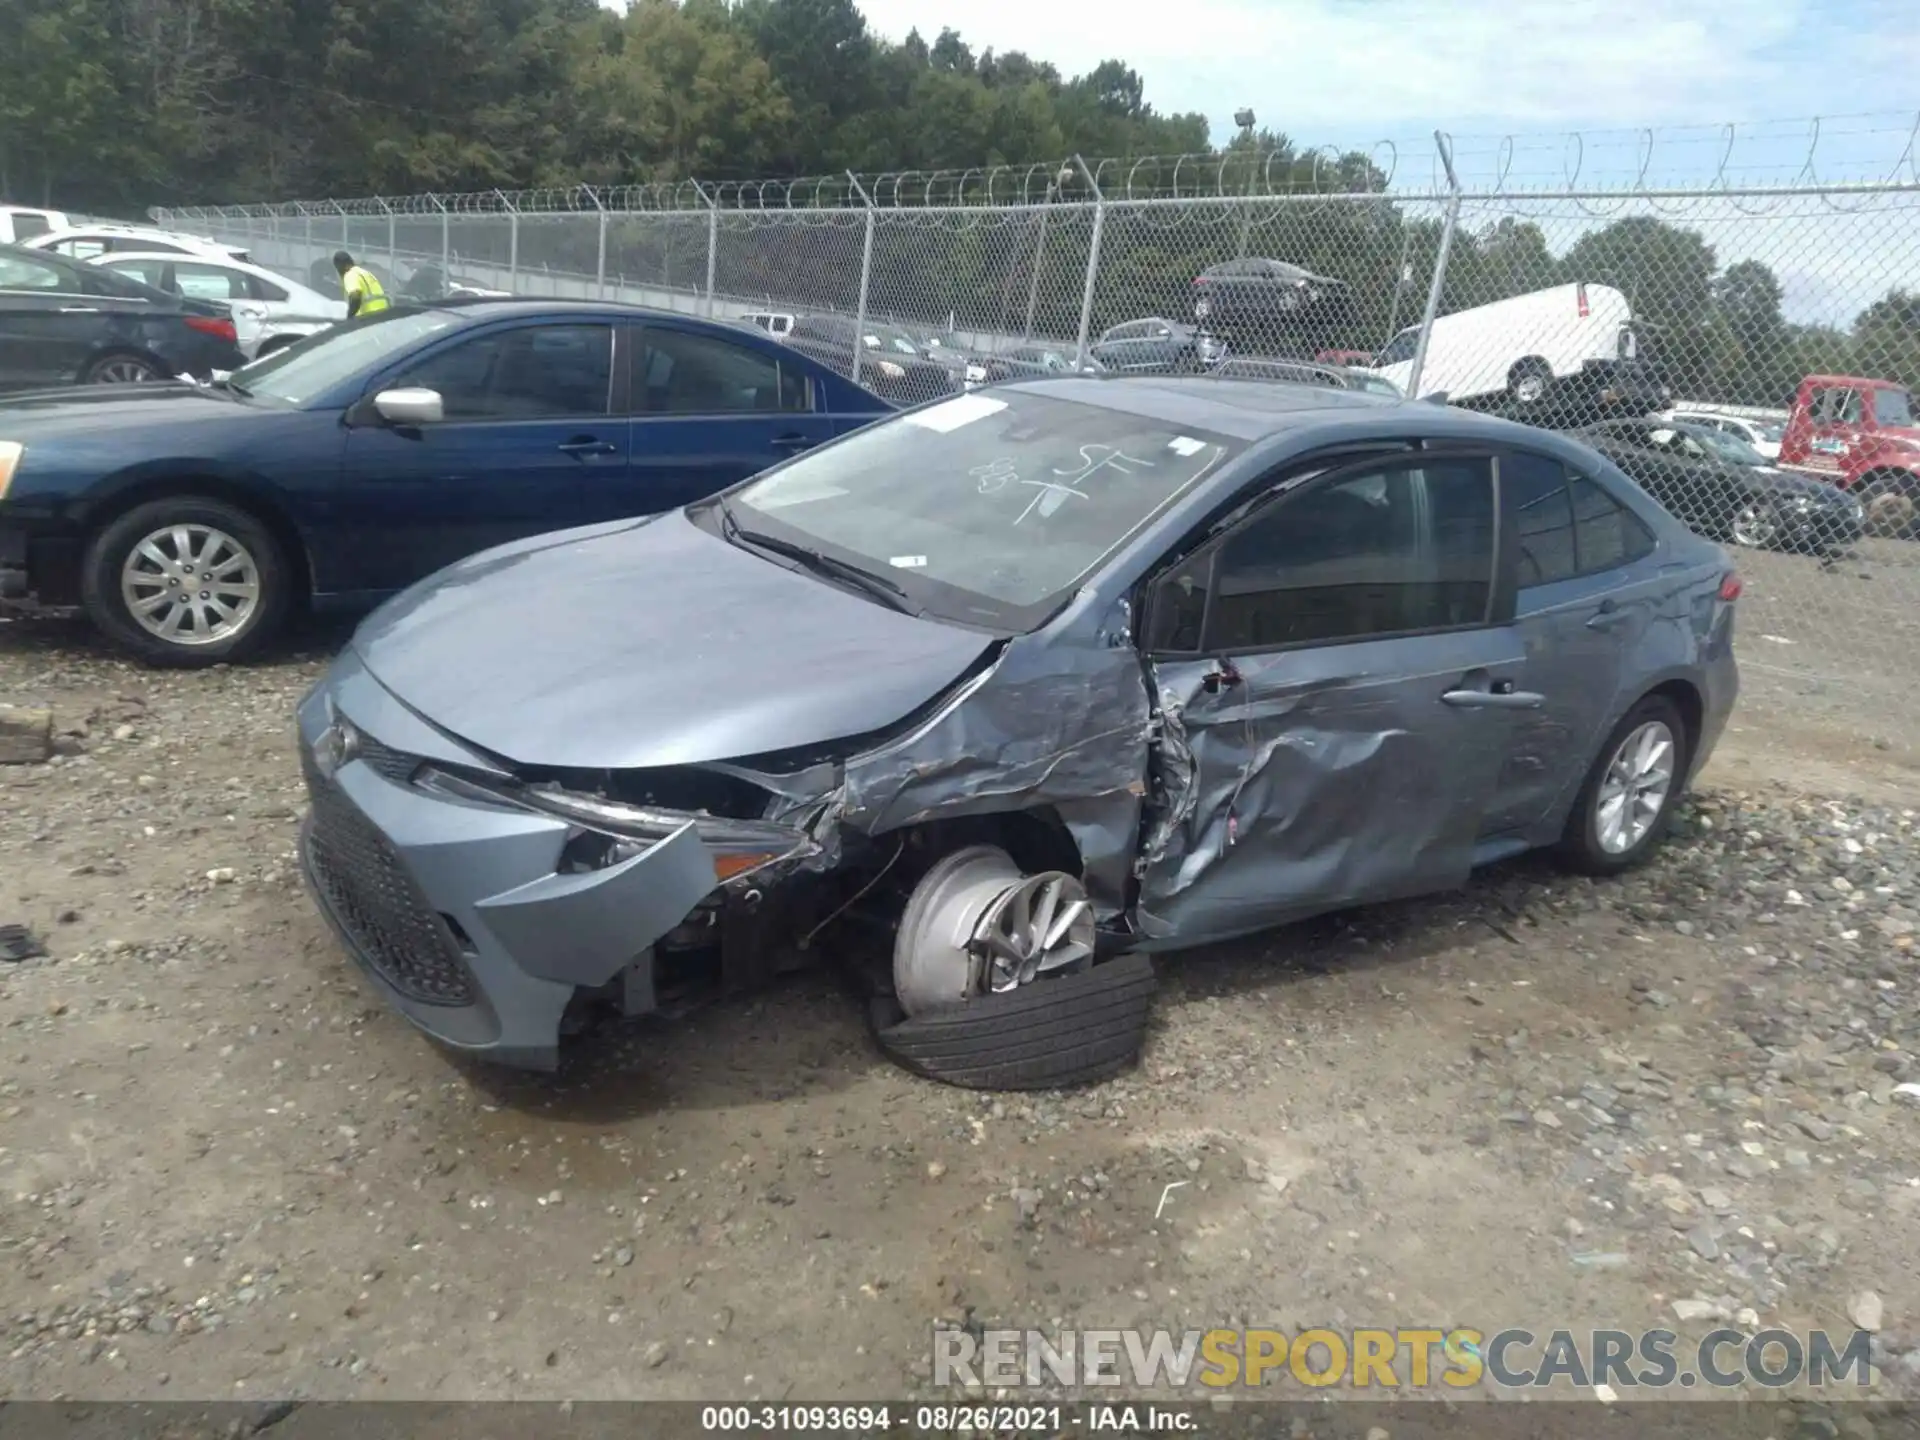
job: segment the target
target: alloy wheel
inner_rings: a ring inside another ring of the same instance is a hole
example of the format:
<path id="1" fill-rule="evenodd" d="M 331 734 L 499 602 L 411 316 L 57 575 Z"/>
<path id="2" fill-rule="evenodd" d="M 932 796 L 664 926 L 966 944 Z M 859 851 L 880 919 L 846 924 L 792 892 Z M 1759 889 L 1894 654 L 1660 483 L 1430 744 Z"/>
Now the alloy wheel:
<path id="1" fill-rule="evenodd" d="M 259 608 L 261 593 L 259 565 L 250 551 L 233 535 L 207 524 L 183 523 L 156 530 L 133 546 L 121 568 L 121 597 L 129 615 L 151 635 L 175 645 L 200 646 L 227 640 L 245 627 Z"/>
<path id="2" fill-rule="evenodd" d="M 1621 742 L 1608 763 L 1596 797 L 1594 825 L 1600 848 L 1611 855 L 1624 855 L 1641 843 L 1656 824 L 1674 786 L 1677 749 L 1674 734 L 1664 721 L 1650 720 L 1631 731 Z"/>

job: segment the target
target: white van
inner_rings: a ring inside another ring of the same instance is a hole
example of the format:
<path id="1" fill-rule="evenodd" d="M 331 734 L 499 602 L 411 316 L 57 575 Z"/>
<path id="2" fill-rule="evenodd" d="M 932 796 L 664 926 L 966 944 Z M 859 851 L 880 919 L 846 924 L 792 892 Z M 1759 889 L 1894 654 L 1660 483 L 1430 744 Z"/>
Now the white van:
<path id="1" fill-rule="evenodd" d="M 1607 286 L 1578 283 L 1553 287 L 1438 317 L 1434 322 L 1420 382 L 1420 396 L 1443 393 L 1453 402 L 1504 398 L 1528 407 L 1542 402 L 1556 382 L 1579 376 L 1591 366 L 1607 371 L 1638 356 L 1629 303 L 1622 292 Z M 1408 391 L 1420 328 L 1417 324 L 1398 333 L 1380 353 L 1371 369 Z"/>
<path id="2" fill-rule="evenodd" d="M 46 209 L 11 205 L 0 205 L 0 243 L 18 244 L 55 230 L 65 229 L 68 225 L 68 217 L 63 213 Z"/>

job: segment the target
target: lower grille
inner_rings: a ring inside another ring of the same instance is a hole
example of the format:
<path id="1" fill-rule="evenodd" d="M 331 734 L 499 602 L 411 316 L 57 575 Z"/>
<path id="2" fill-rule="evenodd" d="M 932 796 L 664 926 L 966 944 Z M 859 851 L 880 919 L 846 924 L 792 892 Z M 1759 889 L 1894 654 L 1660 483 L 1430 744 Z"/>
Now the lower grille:
<path id="1" fill-rule="evenodd" d="M 424 1004 L 452 1007 L 471 1005 L 478 999 L 470 972 L 448 927 L 428 904 L 394 850 L 377 828 L 309 762 L 306 776 L 313 808 L 307 853 L 313 877 L 328 906 L 368 963 L 401 995 Z"/>

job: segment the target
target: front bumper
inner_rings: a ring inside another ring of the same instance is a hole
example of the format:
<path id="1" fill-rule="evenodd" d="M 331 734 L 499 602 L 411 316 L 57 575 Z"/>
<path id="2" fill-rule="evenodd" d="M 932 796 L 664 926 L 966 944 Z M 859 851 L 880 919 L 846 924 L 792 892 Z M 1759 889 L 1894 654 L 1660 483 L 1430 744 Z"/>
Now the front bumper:
<path id="1" fill-rule="evenodd" d="M 616 865 L 584 873 L 559 873 L 562 848 L 578 830 L 563 820 L 423 789 L 406 778 L 424 759 L 448 760 L 451 742 L 399 704 L 349 653 L 298 708 L 298 731 L 312 808 L 299 837 L 302 868 L 320 909 L 346 948 L 384 998 L 415 1026 L 449 1048 L 515 1067 L 555 1069 L 562 1016 L 577 988 L 597 988 L 625 977 L 631 1014 L 652 1008 L 652 945 L 685 920 L 717 886 L 713 855 L 690 824 Z M 338 714 L 347 716 L 363 738 L 359 751 L 326 774 L 315 758 L 315 748 Z"/>

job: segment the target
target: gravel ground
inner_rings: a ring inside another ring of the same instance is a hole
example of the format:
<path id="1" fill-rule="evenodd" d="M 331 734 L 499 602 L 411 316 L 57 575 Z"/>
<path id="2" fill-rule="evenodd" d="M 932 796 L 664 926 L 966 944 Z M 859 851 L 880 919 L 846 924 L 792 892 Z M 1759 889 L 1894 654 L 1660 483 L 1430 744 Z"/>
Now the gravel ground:
<path id="1" fill-rule="evenodd" d="M 1141 1068 L 1082 1094 L 995 1098 L 923 1084 L 880 1059 L 847 995 L 822 976 L 675 1021 L 615 1025 L 585 1037 L 553 1080 L 459 1067 L 421 1041 L 366 989 L 301 894 L 292 845 L 301 796 L 288 715 L 334 638 L 249 671 L 155 674 L 106 656 L 76 622 L 0 620 L 0 700 L 51 704 L 63 754 L 51 765 L 0 767 L 0 920 L 28 923 L 51 953 L 0 970 L 0 1398 L 841 1398 L 926 1394 L 931 1324 L 1573 1327 L 1870 1328 L 1888 1392 L 1920 1394 L 1920 833 L 1906 761 L 1857 737 L 1742 717 L 1664 858 L 1622 882 L 1573 881 L 1532 860 L 1497 868 L 1459 895 L 1360 912 L 1170 961 Z"/>

